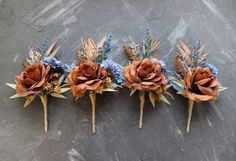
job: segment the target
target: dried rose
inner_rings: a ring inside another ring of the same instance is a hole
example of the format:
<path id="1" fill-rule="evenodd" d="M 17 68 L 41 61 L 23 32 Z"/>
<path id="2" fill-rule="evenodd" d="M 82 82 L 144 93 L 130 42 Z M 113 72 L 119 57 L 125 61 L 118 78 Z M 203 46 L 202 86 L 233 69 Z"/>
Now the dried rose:
<path id="1" fill-rule="evenodd" d="M 46 66 L 40 63 L 36 63 L 36 64 L 26 66 L 23 71 L 19 76 L 16 76 L 16 90 L 17 94 L 23 97 L 28 96 L 34 94 L 38 92 L 42 89 L 43 84 L 45 83 L 46 77 L 48 74 L 50 70 L 50 66 Z"/>
<path id="2" fill-rule="evenodd" d="M 160 63 L 156 61 L 153 61 L 148 58 L 146 58 L 141 61 L 134 61 L 129 65 L 124 68 L 124 76 L 126 80 L 125 82 L 125 86 L 128 88 L 133 88 L 139 90 L 151 91 L 155 93 L 159 93 L 164 91 L 165 87 L 166 86 L 168 82 L 166 77 L 162 71 L 162 67 Z"/>
<path id="3" fill-rule="evenodd" d="M 75 67 L 72 70 L 68 76 L 68 82 L 71 88 L 73 96 L 78 97 L 82 97 L 87 91 L 88 90 L 96 91 L 100 86 L 106 79 L 108 75 L 107 71 L 102 67 L 98 64 L 89 60 L 83 60 Z"/>
<path id="4" fill-rule="evenodd" d="M 203 67 L 198 67 L 194 68 L 189 68 L 189 70 L 188 72 L 184 78 L 184 86 L 187 93 L 186 93 L 188 98 L 194 101 L 198 101 L 196 102 L 203 101 L 214 100 L 218 95 L 219 94 L 218 87 L 219 89 L 219 84 L 218 80 L 209 68 Z"/>

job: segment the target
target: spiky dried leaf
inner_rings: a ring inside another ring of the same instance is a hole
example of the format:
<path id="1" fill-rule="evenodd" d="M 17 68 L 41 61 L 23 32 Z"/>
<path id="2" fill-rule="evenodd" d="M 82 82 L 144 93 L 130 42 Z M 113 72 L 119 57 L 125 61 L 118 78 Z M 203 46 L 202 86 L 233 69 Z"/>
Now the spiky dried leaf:
<path id="1" fill-rule="evenodd" d="M 154 93 L 150 92 L 149 93 L 149 99 L 153 107 L 154 109 L 155 107 L 156 95 Z"/>
<path id="2" fill-rule="evenodd" d="M 24 105 L 24 108 L 28 106 L 35 98 L 35 95 L 31 95 L 27 97 Z"/>
<path id="3" fill-rule="evenodd" d="M 8 98 L 11 99 L 23 97 L 18 94 L 16 94 Z"/>
<path id="4" fill-rule="evenodd" d="M 126 54 L 131 62 L 137 59 L 135 55 L 136 55 L 135 51 L 136 52 L 135 50 L 130 48 L 128 45 L 129 44 L 124 44 L 124 46 L 123 46 L 125 54 Z"/>
<path id="5" fill-rule="evenodd" d="M 136 89 L 131 89 L 130 94 L 131 97 L 136 91 Z"/>
<path id="6" fill-rule="evenodd" d="M 13 89 L 16 89 L 16 84 L 9 83 L 5 83 L 7 86 Z"/>
<path id="7" fill-rule="evenodd" d="M 54 44 L 53 42 L 45 53 L 46 58 L 48 56 L 53 56 L 54 55 L 54 57 L 57 53 L 59 49 L 59 47 L 57 47 L 57 43 L 55 41 Z M 53 55 L 51 55 L 52 53 Z M 56 50 L 56 51 L 55 52 L 55 50 Z"/>
<path id="8" fill-rule="evenodd" d="M 159 97 L 160 100 L 168 104 L 169 106 L 170 104 L 170 103 L 163 94 L 160 94 Z"/>
<path id="9" fill-rule="evenodd" d="M 66 97 L 61 94 L 57 93 L 51 93 L 51 96 L 58 98 L 61 98 L 66 99 Z"/>

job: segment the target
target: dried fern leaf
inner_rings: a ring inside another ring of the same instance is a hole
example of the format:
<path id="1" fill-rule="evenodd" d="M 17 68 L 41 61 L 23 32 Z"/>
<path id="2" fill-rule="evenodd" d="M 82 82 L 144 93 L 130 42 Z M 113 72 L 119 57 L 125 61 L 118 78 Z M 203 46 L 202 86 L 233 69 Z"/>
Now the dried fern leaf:
<path id="1" fill-rule="evenodd" d="M 45 53 L 45 55 L 46 57 L 51 55 L 56 48 L 57 47 L 57 43 L 55 41 L 54 44 L 53 42 Z"/>
<path id="2" fill-rule="evenodd" d="M 186 71 L 184 67 L 181 62 L 181 59 L 179 55 L 177 55 L 175 61 L 175 65 L 178 72 L 182 77 L 184 77 L 186 73 Z"/>
<path id="3" fill-rule="evenodd" d="M 123 46 L 125 54 L 126 54 L 131 62 L 138 59 L 136 57 L 134 51 L 134 50 L 131 49 L 128 45 L 129 44 L 124 44 L 124 46 Z"/>
<path id="4" fill-rule="evenodd" d="M 97 45 L 97 49 L 103 48 L 102 47 L 103 45 L 107 37 L 108 36 L 104 36 L 99 42 Z"/>
<path id="5" fill-rule="evenodd" d="M 180 40 L 180 45 L 181 49 L 183 49 L 185 53 L 189 56 L 191 56 L 191 51 L 190 50 L 185 43 Z"/>
<path id="6" fill-rule="evenodd" d="M 199 64 L 205 60 L 207 58 L 208 54 L 209 53 L 204 53 L 200 58 L 198 62 L 198 64 Z"/>
<path id="7" fill-rule="evenodd" d="M 152 52 L 157 49 L 159 48 L 160 44 L 160 40 L 158 40 L 153 43 L 151 45 L 150 51 Z"/>

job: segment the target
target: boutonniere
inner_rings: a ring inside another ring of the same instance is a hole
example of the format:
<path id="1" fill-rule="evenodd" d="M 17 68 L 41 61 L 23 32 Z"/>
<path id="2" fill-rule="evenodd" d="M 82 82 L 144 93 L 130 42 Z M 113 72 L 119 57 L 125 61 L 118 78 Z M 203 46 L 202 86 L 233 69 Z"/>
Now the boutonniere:
<path id="1" fill-rule="evenodd" d="M 218 69 L 211 64 L 205 61 L 209 53 L 204 51 L 205 47 L 205 44 L 201 45 L 201 41 L 197 41 L 192 50 L 192 52 L 189 48 L 184 42 L 180 41 L 181 42 L 177 45 L 178 51 L 176 55 L 175 62 L 176 68 L 179 74 L 176 73 L 175 75 L 170 77 L 170 82 L 173 87 L 178 91 L 177 93 L 182 95 L 188 98 L 188 113 L 187 127 L 186 129 L 189 134 L 192 114 L 192 110 L 193 108 L 194 102 L 211 101 L 215 101 L 219 95 L 219 92 L 227 88 L 221 86 L 217 78 Z"/>
<path id="2" fill-rule="evenodd" d="M 54 57 L 58 53 L 59 49 L 56 43 L 54 43 L 45 51 L 37 47 L 31 48 L 29 52 L 29 56 L 23 63 L 23 70 L 20 75 L 16 76 L 16 84 L 6 83 L 6 85 L 16 90 L 16 94 L 9 98 L 18 98 L 22 97 L 26 99 L 24 107 L 28 106 L 36 97 L 40 98 L 43 105 L 44 117 L 44 129 L 46 133 L 48 130 L 48 112 L 47 99 L 48 95 L 59 98 L 66 98 L 61 94 L 65 92 L 70 88 L 64 88 L 62 84 L 63 82 L 65 71 L 65 65 L 59 61 Z"/>
<path id="3" fill-rule="evenodd" d="M 138 43 L 134 39 L 130 37 L 128 42 L 124 44 L 124 53 L 128 56 L 130 61 L 129 65 L 124 68 L 124 74 L 125 82 L 124 86 L 131 90 L 130 97 L 137 91 L 139 91 L 140 107 L 139 128 L 142 128 L 142 123 L 143 113 L 145 98 L 145 93 L 147 92 L 149 96 L 149 99 L 153 107 L 155 107 L 155 103 L 158 99 L 158 101 L 162 101 L 168 104 L 170 104 L 166 97 L 163 95 L 166 93 L 170 95 L 166 90 L 169 88 L 168 81 L 166 75 L 166 66 L 162 60 L 156 59 L 159 57 L 158 50 L 160 44 L 160 40 L 153 41 L 149 33 L 149 29 L 147 29 L 145 33 L 144 39 L 142 43 Z"/>
<path id="4" fill-rule="evenodd" d="M 92 109 L 92 132 L 94 133 L 96 132 L 95 127 L 95 108 L 96 94 L 101 94 L 107 91 L 112 92 L 116 91 L 116 88 L 123 84 L 123 78 L 122 67 L 110 59 L 108 59 L 108 56 L 111 52 L 111 43 L 112 35 L 104 38 L 96 45 L 92 39 L 88 39 L 87 41 L 82 41 L 80 46 L 77 52 L 78 59 L 79 61 L 77 65 L 72 69 L 67 78 L 69 86 L 70 86 L 73 96 L 76 97 L 76 100 L 82 97 L 88 93 L 91 101 Z"/>

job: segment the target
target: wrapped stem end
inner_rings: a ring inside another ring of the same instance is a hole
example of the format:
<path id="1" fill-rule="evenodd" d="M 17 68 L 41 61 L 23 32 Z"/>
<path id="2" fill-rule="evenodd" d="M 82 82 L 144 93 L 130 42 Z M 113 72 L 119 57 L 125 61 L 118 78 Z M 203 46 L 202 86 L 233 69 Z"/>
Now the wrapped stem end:
<path id="1" fill-rule="evenodd" d="M 190 132 L 190 128 L 192 113 L 194 101 L 190 99 L 188 101 L 188 118 L 187 127 L 186 130 L 188 134 Z"/>
<path id="2" fill-rule="evenodd" d="M 145 91 L 140 91 L 139 95 L 140 103 L 140 111 L 139 124 L 139 128 L 142 128 L 143 112 L 145 99 Z"/>
<path id="3" fill-rule="evenodd" d="M 96 97 L 96 93 L 92 92 L 94 93 L 89 94 L 90 100 L 91 100 L 92 110 L 92 133 L 95 134 L 96 133 L 95 122 L 95 105 Z"/>

